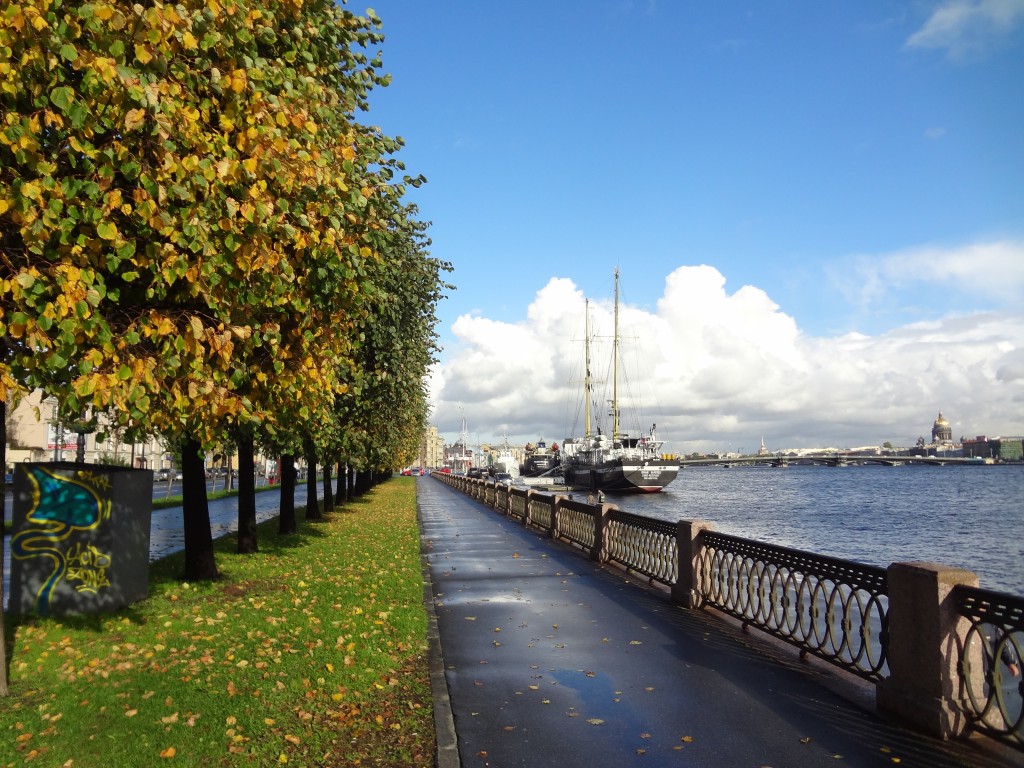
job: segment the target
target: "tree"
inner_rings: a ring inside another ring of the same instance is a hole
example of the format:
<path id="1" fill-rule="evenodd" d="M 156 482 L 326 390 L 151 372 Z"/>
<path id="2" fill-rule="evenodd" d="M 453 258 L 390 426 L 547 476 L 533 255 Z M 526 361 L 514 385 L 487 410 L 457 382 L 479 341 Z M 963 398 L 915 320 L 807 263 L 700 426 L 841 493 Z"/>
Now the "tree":
<path id="1" fill-rule="evenodd" d="M 333 361 L 349 354 L 352 330 L 363 308 L 367 264 L 378 256 L 367 240 L 381 211 L 390 212 L 403 189 L 386 184 L 398 166 L 387 158 L 401 144 L 355 122 L 370 89 L 388 81 L 359 49 L 381 41 L 376 17 L 359 18 L 326 0 L 301 3 L 228 0 L 217 7 L 196 0 L 149 7 L 120 0 L 67 4 L 57 0 L 45 6 L 15 6 L 0 17 L 0 282 L 0 372 L 58 397 L 64 417 L 72 418 L 88 407 L 117 415 L 119 422 L 182 438 L 189 447 L 185 461 L 186 577 L 216 578 L 203 491 L 198 493 L 199 452 L 238 427 L 276 428 L 279 419 L 312 418 L 339 389 Z M 296 404 L 282 415 L 277 406 L 283 402 Z"/>

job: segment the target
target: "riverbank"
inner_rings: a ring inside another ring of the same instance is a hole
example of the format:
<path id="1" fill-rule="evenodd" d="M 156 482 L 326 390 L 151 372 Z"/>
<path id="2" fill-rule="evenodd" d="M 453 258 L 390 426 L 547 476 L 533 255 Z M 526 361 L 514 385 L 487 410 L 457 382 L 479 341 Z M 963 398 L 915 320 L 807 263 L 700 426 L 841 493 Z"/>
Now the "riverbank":
<path id="1" fill-rule="evenodd" d="M 237 556 L 232 535 L 217 540 L 217 561 L 223 577 L 216 583 L 191 584 L 180 582 L 181 553 L 164 558 L 151 565 L 150 598 L 116 615 L 57 620 L 7 618 L 12 694 L 0 708 L 0 766 L 15 765 L 31 758 L 44 765 L 98 766 L 152 764 L 173 756 L 176 766 L 222 765 L 433 765 L 434 733 L 414 480 L 393 479 L 317 522 L 301 522 L 297 535 L 278 537 L 276 518 L 260 525 L 260 553 Z"/>

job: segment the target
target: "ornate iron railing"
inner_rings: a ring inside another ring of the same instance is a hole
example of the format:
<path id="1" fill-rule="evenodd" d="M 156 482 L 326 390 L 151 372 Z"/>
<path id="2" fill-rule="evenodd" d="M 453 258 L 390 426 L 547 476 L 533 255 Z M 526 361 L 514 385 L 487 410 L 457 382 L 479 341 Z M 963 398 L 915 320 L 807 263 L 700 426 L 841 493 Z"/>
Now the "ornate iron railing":
<path id="1" fill-rule="evenodd" d="M 701 600 L 744 622 L 863 677 L 876 681 L 885 678 L 888 612 L 887 578 L 885 569 L 762 543 L 706 530 L 697 564 L 697 591 Z"/>
<path id="2" fill-rule="evenodd" d="M 508 513 L 509 516 L 520 520 L 526 516 L 527 508 L 527 496 L 514 491 L 510 493 Z"/>
<path id="3" fill-rule="evenodd" d="M 600 508 L 574 501 L 564 501 L 560 508 L 557 521 L 557 536 L 592 551 L 596 542 L 597 519 L 600 515 Z"/>
<path id="4" fill-rule="evenodd" d="M 1024 685 L 1022 664 L 1024 644 L 1024 599 L 998 592 L 957 585 L 951 595 L 958 613 L 969 625 L 960 648 L 959 670 L 963 684 L 963 701 L 975 728 L 1019 746 L 1024 746 Z"/>
<path id="5" fill-rule="evenodd" d="M 554 499 L 551 497 L 532 496 L 529 500 L 528 505 L 528 513 L 526 519 L 526 524 L 533 525 L 548 529 L 552 528 L 554 517 Z"/>
<path id="6" fill-rule="evenodd" d="M 606 558 L 654 580 L 670 586 L 678 579 L 678 553 L 675 524 L 613 509 L 609 511 L 604 536 L 604 548 Z"/>

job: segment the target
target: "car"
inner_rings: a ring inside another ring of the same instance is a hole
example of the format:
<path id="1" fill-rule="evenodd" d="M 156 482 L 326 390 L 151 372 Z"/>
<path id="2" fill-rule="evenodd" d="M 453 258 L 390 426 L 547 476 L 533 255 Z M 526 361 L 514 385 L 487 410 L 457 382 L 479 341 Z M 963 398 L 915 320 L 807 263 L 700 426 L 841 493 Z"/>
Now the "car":
<path id="1" fill-rule="evenodd" d="M 167 481 L 171 479 L 172 475 L 172 470 L 164 468 L 154 472 L 154 481 Z"/>
<path id="2" fill-rule="evenodd" d="M 499 472 L 494 474 L 494 479 L 496 483 L 512 484 L 513 478 L 511 474 L 503 472 Z"/>
<path id="3" fill-rule="evenodd" d="M 412 475 L 412 471 L 410 468 L 406 468 L 401 471 L 401 475 L 404 476 L 410 476 Z"/>

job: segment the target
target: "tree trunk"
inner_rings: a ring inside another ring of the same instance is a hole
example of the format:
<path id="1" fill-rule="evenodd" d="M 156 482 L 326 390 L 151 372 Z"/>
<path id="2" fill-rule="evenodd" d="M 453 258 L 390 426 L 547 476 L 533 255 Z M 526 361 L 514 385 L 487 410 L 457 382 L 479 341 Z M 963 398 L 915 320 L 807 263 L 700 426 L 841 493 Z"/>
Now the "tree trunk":
<path id="1" fill-rule="evenodd" d="M 334 508 L 334 503 L 332 491 L 331 463 L 325 462 L 323 470 L 324 472 L 323 480 L 324 500 L 323 506 L 324 512 L 331 512 Z"/>
<path id="2" fill-rule="evenodd" d="M 7 405 L 5 400 L 0 400 L 0 438 L 0 464 L 4 472 L 4 477 L 0 481 L 0 510 L 6 510 L 6 445 L 7 441 L 6 428 L 6 411 Z M 9 696 L 7 643 L 6 638 L 6 623 L 3 619 L 3 613 L 0 609 L 0 697 Z M 3 538 L 7 533 L 5 516 L 0 512 L 0 574 L 4 573 L 4 548 L 2 544 Z M 0 606 L 3 605 L 5 591 L 2 578 L 0 578 Z"/>
<path id="3" fill-rule="evenodd" d="M 307 490 L 307 502 L 305 518 L 308 520 L 320 520 L 322 517 L 318 501 L 316 470 L 316 460 L 315 451 L 311 443 L 306 448 L 307 478 L 306 476 Z"/>
<path id="4" fill-rule="evenodd" d="M 200 444 L 192 438 L 186 438 L 182 445 L 183 494 L 183 515 L 185 566 L 184 576 L 187 580 L 196 581 L 214 580 L 219 577 L 215 559 L 205 479 L 205 470 Z"/>
<path id="5" fill-rule="evenodd" d="M 346 467 L 344 463 L 339 460 L 337 467 L 337 478 L 335 498 L 336 505 L 340 506 L 346 502 L 345 492 L 346 490 Z"/>
<path id="6" fill-rule="evenodd" d="M 296 473 L 294 463 L 294 455 L 281 455 L 279 462 L 280 490 L 279 534 L 294 534 L 297 528 L 294 497 Z"/>
<path id="7" fill-rule="evenodd" d="M 255 477 L 253 436 L 251 432 L 240 432 L 237 442 L 239 463 L 238 478 L 238 517 L 237 552 L 241 554 L 254 553 L 258 551 L 256 512 Z"/>

